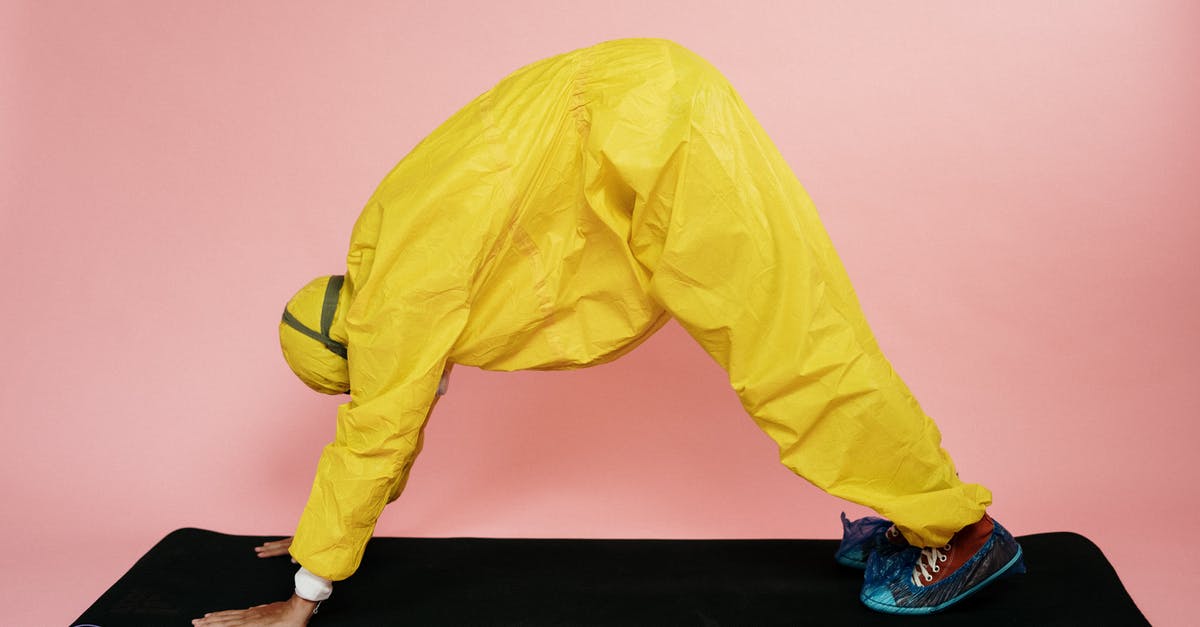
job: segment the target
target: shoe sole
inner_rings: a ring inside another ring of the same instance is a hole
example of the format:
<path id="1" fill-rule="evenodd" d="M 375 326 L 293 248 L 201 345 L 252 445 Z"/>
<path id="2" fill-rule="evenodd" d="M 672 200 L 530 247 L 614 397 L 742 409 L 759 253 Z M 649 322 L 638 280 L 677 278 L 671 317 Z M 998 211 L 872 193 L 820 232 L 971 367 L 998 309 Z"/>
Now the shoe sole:
<path id="1" fill-rule="evenodd" d="M 1018 545 L 1017 551 L 1014 557 L 1000 569 L 982 581 L 953 598 L 938 605 L 929 607 L 902 607 L 885 604 L 860 596 L 860 600 L 868 607 L 874 610 L 890 614 L 909 615 L 932 614 L 943 610 L 965 599 L 1007 573 L 1016 566 L 1020 565 L 1013 574 L 1025 572 L 1024 565 L 1022 560 L 1023 552 L 1022 548 Z"/>
<path id="2" fill-rule="evenodd" d="M 838 564 L 859 570 L 866 570 L 866 562 L 859 562 L 843 556 L 838 556 L 834 558 Z"/>

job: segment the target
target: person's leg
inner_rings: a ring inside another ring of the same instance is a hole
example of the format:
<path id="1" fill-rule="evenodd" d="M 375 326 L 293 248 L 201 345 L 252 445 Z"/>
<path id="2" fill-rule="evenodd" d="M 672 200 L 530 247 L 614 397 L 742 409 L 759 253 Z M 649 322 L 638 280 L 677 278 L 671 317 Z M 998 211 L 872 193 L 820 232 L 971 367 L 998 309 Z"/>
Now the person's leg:
<path id="1" fill-rule="evenodd" d="M 645 287 L 725 369 L 748 414 L 778 443 L 782 462 L 826 492 L 871 507 L 893 521 L 912 547 L 869 554 L 861 599 L 871 608 L 892 613 L 930 613 L 959 601 L 1006 572 L 1019 570 L 1020 546 L 984 514 L 992 496 L 985 487 L 960 481 L 936 428 L 882 354 L 866 322 L 848 278 L 808 196 L 750 111 L 717 70 L 680 46 L 639 42 L 626 54 L 625 43 L 598 51 L 580 94 L 588 115 L 584 122 L 586 195 L 590 203 L 626 200 L 632 203 L 630 249 L 649 277 Z"/>
<path id="2" fill-rule="evenodd" d="M 826 492 L 866 506 L 893 520 L 908 541 L 917 546 L 942 546 L 962 527 L 980 520 L 992 498 L 985 487 L 960 481 L 936 427 L 882 354 L 868 326 L 850 282 L 806 192 L 743 102 L 716 70 L 680 48 L 675 63 L 681 97 L 691 98 L 689 124 L 669 126 L 687 130 L 651 190 L 637 190 L 632 248 L 652 274 L 650 291 L 726 371 L 747 412 L 779 446 L 782 463 Z"/>

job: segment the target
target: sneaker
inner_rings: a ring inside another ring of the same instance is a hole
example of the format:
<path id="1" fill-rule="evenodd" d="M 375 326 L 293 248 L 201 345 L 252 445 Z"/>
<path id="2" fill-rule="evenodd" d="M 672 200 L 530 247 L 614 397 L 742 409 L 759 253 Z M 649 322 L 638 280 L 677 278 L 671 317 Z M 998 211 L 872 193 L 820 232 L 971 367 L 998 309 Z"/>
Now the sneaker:
<path id="1" fill-rule="evenodd" d="M 841 565 L 864 570 L 871 554 L 878 551 L 897 551 L 910 546 L 890 520 L 876 517 L 866 517 L 850 521 L 843 511 L 841 518 L 843 529 L 843 538 L 835 554 L 835 560 Z"/>
<path id="2" fill-rule="evenodd" d="M 872 554 L 868 560 L 864 583 L 860 598 L 870 609 L 893 614 L 927 614 L 940 611 L 964 599 L 1005 574 L 1025 573 L 1021 547 L 1005 529 L 985 514 L 983 519 L 961 530 L 944 546 L 921 549 L 914 547 L 890 554 L 879 552 Z"/>

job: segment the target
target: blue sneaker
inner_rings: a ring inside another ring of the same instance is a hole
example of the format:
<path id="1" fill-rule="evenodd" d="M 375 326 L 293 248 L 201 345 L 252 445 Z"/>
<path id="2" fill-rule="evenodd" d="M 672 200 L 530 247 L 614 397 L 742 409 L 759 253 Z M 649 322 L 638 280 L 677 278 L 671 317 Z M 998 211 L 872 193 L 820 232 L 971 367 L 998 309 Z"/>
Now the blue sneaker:
<path id="1" fill-rule="evenodd" d="M 1005 529 L 985 514 L 982 520 L 961 530 L 943 547 L 919 548 L 913 547 L 892 553 L 877 552 L 869 557 L 860 599 L 871 609 L 892 614 L 928 614 L 940 611 L 966 598 L 1002 576 L 1025 572 L 1021 547 Z"/>
<path id="2" fill-rule="evenodd" d="M 835 560 L 841 565 L 865 570 L 869 556 L 873 553 L 879 551 L 895 552 L 909 546 L 891 521 L 877 517 L 866 517 L 850 521 L 843 511 L 841 518 L 843 529 L 843 538 L 835 554 Z"/>

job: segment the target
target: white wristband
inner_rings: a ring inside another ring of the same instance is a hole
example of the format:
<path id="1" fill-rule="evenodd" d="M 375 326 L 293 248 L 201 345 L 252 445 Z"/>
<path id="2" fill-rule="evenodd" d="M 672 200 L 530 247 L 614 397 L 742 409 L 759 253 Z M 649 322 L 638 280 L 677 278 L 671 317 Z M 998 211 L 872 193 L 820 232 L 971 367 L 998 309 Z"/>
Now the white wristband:
<path id="1" fill-rule="evenodd" d="M 302 566 L 297 572 L 294 578 L 295 582 L 295 594 L 300 597 L 306 600 L 317 602 L 325 600 L 331 595 L 332 589 L 332 581 L 321 577 L 309 571 Z"/>

